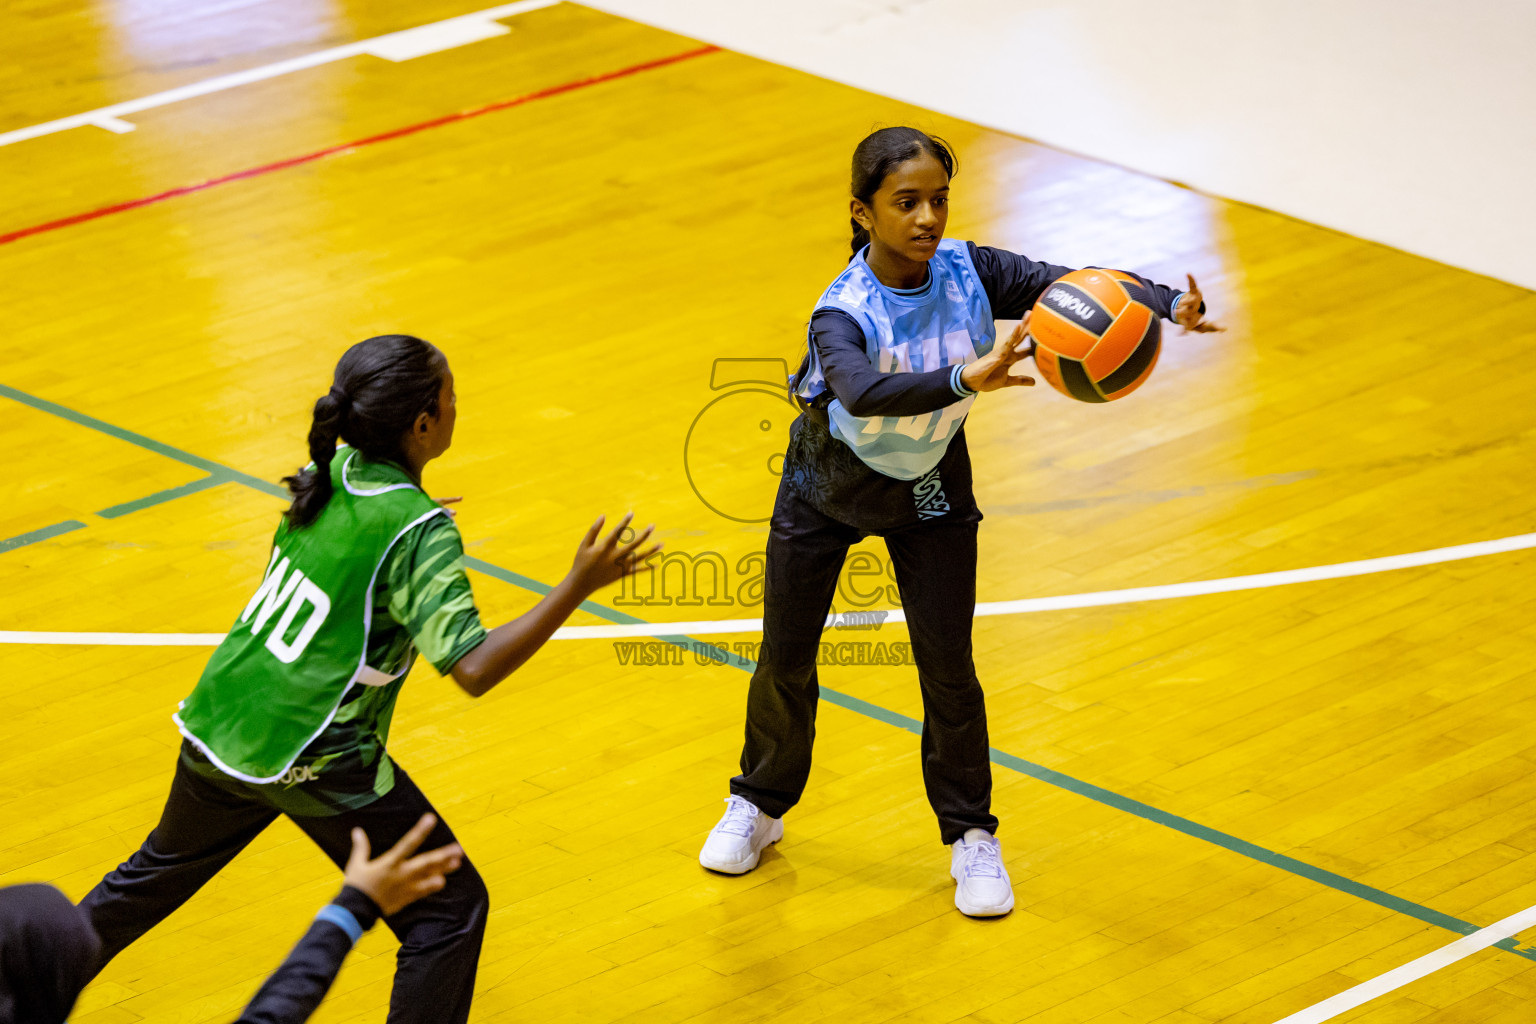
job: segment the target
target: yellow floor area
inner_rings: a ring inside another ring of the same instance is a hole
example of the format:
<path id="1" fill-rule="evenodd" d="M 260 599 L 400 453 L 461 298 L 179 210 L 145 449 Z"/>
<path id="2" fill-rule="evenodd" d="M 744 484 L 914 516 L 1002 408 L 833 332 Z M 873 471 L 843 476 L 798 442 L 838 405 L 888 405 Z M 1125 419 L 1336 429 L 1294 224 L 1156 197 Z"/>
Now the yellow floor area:
<path id="1" fill-rule="evenodd" d="M 85 127 L 0 148 L 0 236 L 261 168 L 256 174 L 0 243 L 7 319 L 0 337 L 0 441 L 10 455 L 0 519 L 0 630 L 194 632 L 226 630 L 257 582 L 282 502 L 262 488 L 303 463 L 310 410 L 345 347 L 374 333 L 414 332 L 443 348 L 456 374 L 460 413 L 454 447 L 426 476 L 432 494 L 466 496 L 458 519 L 470 556 L 503 571 L 471 573 L 486 623 L 502 622 L 537 599 L 518 579 L 557 582 L 592 517 L 634 508 L 678 556 L 652 601 L 615 588 L 596 602 L 648 622 L 758 617 L 751 583 L 792 408 L 719 360 L 798 361 L 811 304 L 846 261 L 848 155 L 871 127 L 909 122 L 947 137 L 961 157 L 948 233 L 1055 263 L 1123 267 L 1178 287 L 1193 272 L 1226 333 L 1195 336 L 1166 324 L 1162 362 L 1137 394 L 1109 406 L 1080 405 L 1044 387 L 980 396 L 967 425 L 982 524 L 981 602 L 1151 586 L 1353 561 L 1522 534 L 1532 530 L 1536 295 L 1522 289 L 730 52 L 693 53 L 700 43 L 565 2 L 508 18 L 510 34 L 402 62 L 354 58 L 134 115 L 129 135 Z M 419 666 L 396 714 L 390 749 L 444 813 L 487 880 L 493 903 L 473 1020 L 491 1022 L 1268 1024 L 1457 938 L 1448 920 L 1482 926 L 1536 903 L 1536 633 L 1529 550 L 1414 568 L 1226 594 L 976 619 L 976 663 L 988 693 L 998 816 L 1018 909 L 997 922 L 959 916 L 907 721 L 922 717 L 911 666 L 827 666 L 812 787 L 757 872 L 738 879 L 706 874 L 695 860 L 739 755 L 747 672 L 725 664 L 622 664 L 615 640 L 560 640 L 480 702 Z M 49 880 L 77 899 L 142 841 L 158 816 L 180 740 L 169 716 L 197 679 L 208 648 L 1 645 L 0 884 Z M 0 132 L 473 10 L 466 2 L 213 5 L 182 23 L 166 8 L 33 1 L 0 19 Z M 332 864 L 282 820 L 185 907 L 113 962 L 76 1007 L 78 1024 L 231 1020 L 340 883 Z M 1337 1019 L 1368 1024 L 1511 1024 L 1530 1020 L 1536 952 L 1491 948 Z M 353 952 L 317 1022 L 382 1021 L 393 967 L 393 937 L 379 927 Z M 874 592 L 885 548 L 866 541 L 839 610 Z M 729 570 L 715 601 L 682 592 L 688 559 Z M 306 155 L 520 97 L 523 102 L 277 168 Z M 901 624 L 827 640 L 905 642 Z"/>

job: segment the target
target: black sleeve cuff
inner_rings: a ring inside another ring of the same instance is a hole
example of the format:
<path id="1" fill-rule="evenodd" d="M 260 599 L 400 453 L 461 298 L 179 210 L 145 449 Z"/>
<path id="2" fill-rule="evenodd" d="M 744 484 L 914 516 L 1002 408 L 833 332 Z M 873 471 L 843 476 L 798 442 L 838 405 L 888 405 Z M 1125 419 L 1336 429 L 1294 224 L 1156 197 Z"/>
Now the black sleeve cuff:
<path id="1" fill-rule="evenodd" d="M 352 886 L 346 885 L 332 902 L 351 913 L 365 932 L 374 925 L 382 915 L 379 907 L 369 896 Z"/>

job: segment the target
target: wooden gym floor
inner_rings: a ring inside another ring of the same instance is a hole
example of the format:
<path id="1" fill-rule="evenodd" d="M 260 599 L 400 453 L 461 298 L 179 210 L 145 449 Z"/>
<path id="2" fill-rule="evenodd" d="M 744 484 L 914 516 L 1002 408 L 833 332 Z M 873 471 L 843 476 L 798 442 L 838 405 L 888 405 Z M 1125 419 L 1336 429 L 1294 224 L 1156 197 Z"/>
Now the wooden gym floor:
<path id="1" fill-rule="evenodd" d="M 1071 595 L 1332 565 L 1525 534 L 1532 519 L 1536 295 L 1513 286 L 1080 158 L 564 2 L 507 16 L 510 33 L 402 61 L 354 56 L 124 116 L 132 133 L 84 127 L 0 145 L 1 433 L 9 459 L 0 523 L 0 629 L 134 634 L 222 632 L 255 586 L 280 504 L 271 484 L 303 461 L 308 411 L 344 347 L 375 332 L 417 332 L 448 352 L 461 394 L 457 443 L 426 481 L 435 495 L 466 495 L 460 517 L 486 622 L 514 615 L 567 569 L 572 545 L 594 514 L 635 508 L 680 554 L 721 559 L 733 576 L 716 604 L 639 603 L 615 589 L 572 625 L 751 618 L 750 556 L 764 545 L 769 456 L 781 449 L 790 409 L 752 387 L 711 389 L 717 359 L 795 360 L 811 302 L 845 260 L 847 156 L 872 125 L 913 122 L 949 137 L 962 158 L 949 233 L 1060 263 L 1130 267 L 1173 285 L 1196 274 L 1225 335 L 1168 334 L 1161 366 L 1138 395 L 1111 406 L 1081 406 L 1043 388 L 979 399 L 968 429 L 983 510 L 981 602 Z M 705 874 L 694 860 L 735 767 L 747 675 L 738 665 L 622 664 L 617 639 L 563 639 L 478 703 L 421 667 L 403 695 L 390 748 L 442 810 L 487 878 L 494 904 L 476 1002 L 476 1021 L 1269 1024 L 1536 903 L 1536 633 L 1529 549 L 1231 592 L 978 617 L 975 654 L 989 699 L 1001 833 L 1019 908 L 1000 922 L 961 918 L 918 772 L 914 669 L 898 665 L 829 665 L 813 786 L 760 869 L 738 880 Z M 0 884 L 47 879 L 77 898 L 141 841 L 158 816 L 179 741 L 169 716 L 199 674 L 207 647 L 2 644 Z M 168 5 L 30 0 L 0 21 L 0 132 L 474 11 L 466 1 L 211 4 L 191 17 Z M 337 872 L 289 823 L 279 821 L 192 902 L 110 965 L 77 1007 L 79 1024 L 230 1020 L 338 885 Z M 1336 1019 L 1372 1024 L 1529 1022 L 1536 951 L 1514 940 L 1466 957 Z M 392 937 L 381 927 L 362 940 L 317 1021 L 381 1021 L 393 964 Z M 902 642 L 902 625 L 827 639 Z"/>

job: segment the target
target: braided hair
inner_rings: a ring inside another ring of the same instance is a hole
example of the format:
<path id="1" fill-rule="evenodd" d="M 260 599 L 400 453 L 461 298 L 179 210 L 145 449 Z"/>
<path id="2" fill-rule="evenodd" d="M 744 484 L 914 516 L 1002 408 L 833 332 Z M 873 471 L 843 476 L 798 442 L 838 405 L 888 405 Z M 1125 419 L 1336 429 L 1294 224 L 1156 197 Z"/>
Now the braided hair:
<path id="1" fill-rule="evenodd" d="M 282 480 L 294 498 L 287 514 L 291 528 L 299 528 L 314 522 L 332 495 L 331 466 L 341 439 L 370 459 L 404 462 L 402 440 L 421 412 L 435 417 L 448 362 L 441 352 L 429 343 L 410 335 L 384 335 L 370 338 L 350 347 L 337 364 L 331 388 L 315 402 L 307 446 L 313 464 Z"/>
<path id="2" fill-rule="evenodd" d="M 957 170 L 957 162 L 949 145 L 942 140 L 911 127 L 899 126 L 876 130 L 862 140 L 853 154 L 851 195 L 869 205 L 892 169 L 924 152 L 934 157 L 941 165 L 948 176 L 953 177 Z M 851 246 L 853 255 L 857 255 L 870 241 L 869 233 L 855 219 L 849 218 L 853 231 Z"/>

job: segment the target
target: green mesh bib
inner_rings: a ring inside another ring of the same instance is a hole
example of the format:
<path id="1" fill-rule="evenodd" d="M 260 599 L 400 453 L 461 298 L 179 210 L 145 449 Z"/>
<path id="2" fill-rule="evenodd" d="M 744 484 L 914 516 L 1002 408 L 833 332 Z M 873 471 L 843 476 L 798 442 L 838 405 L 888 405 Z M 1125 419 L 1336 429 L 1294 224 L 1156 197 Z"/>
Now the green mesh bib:
<path id="1" fill-rule="evenodd" d="M 369 465 L 371 476 L 386 475 L 388 482 L 359 486 L 348 481 L 348 469 L 358 456 L 353 449 L 341 447 L 331 465 L 333 494 L 317 518 L 305 528 L 290 529 L 286 515 L 275 534 L 271 558 L 262 582 L 174 718 L 182 733 L 222 770 L 244 781 L 262 783 L 278 780 L 308 744 L 328 725 L 352 685 L 383 685 L 394 678 L 365 665 L 376 576 L 389 550 L 408 530 L 443 510 L 394 466 Z"/>

